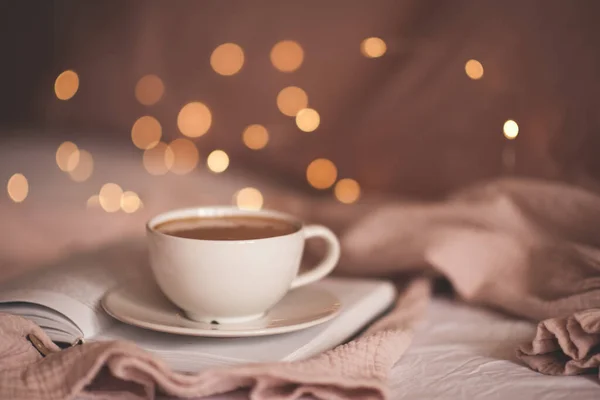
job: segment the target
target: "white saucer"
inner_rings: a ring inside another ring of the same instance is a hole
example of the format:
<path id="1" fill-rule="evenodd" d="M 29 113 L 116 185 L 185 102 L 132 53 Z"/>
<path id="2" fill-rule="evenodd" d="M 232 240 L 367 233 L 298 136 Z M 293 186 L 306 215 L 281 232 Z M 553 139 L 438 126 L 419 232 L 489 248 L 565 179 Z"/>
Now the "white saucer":
<path id="1" fill-rule="evenodd" d="M 325 289 L 312 286 L 301 287 L 290 292 L 262 318 L 248 322 L 232 324 L 214 324 L 193 321 L 186 318 L 184 313 L 167 299 L 156 285 L 148 285 L 144 287 L 137 285 L 119 287 L 108 292 L 103 298 L 101 302 L 104 309 L 107 313 L 121 322 L 156 331 L 185 335 L 211 337 L 237 337 L 260 336 L 285 333 L 300 330 L 326 322 L 336 316 L 340 309 L 341 305 L 337 297 Z"/>

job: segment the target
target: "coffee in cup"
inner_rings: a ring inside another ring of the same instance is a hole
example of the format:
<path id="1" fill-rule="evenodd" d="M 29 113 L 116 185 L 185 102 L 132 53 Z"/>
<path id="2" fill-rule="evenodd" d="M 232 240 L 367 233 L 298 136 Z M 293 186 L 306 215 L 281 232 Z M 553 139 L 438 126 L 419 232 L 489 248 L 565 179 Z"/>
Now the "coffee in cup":
<path id="1" fill-rule="evenodd" d="M 329 274 L 335 268 L 340 256 L 340 246 L 337 238 L 328 228 L 318 225 L 305 226 L 292 216 L 274 211 L 256 211 L 244 210 L 233 207 L 202 207 L 169 211 L 148 221 L 147 230 L 151 268 L 156 281 L 162 292 L 192 320 L 213 323 L 234 323 L 257 319 L 283 298 L 290 289 L 318 281 Z M 324 238 L 328 245 L 328 251 L 319 265 L 309 271 L 298 274 L 304 248 L 305 240 L 314 237 Z"/>
<path id="2" fill-rule="evenodd" d="M 159 224 L 154 229 L 165 234 L 177 237 L 201 240 L 251 240 L 282 236 L 296 232 L 300 227 L 283 220 L 260 216 L 223 216 L 219 217 L 196 217 L 172 220 Z"/>

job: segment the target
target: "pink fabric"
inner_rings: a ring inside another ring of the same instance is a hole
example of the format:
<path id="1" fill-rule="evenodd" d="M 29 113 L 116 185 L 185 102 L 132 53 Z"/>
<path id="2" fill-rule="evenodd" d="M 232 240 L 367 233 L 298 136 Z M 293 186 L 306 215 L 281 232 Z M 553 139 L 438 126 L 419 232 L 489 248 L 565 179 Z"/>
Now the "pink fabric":
<path id="1" fill-rule="evenodd" d="M 181 374 L 170 370 L 164 363 L 129 342 L 106 342 L 85 344 L 54 353 L 43 359 L 24 336 L 33 332 L 51 349 L 58 350 L 41 329 L 23 318 L 0 313 L 0 335 L 3 339 L 0 345 L 0 397 L 15 400 L 72 398 L 79 393 L 89 397 L 106 396 L 105 385 L 89 390 L 85 387 L 97 379 L 103 368 L 115 378 L 133 384 L 120 391 L 112 391 L 110 398 L 119 399 L 153 398 L 156 388 L 167 394 L 184 397 L 196 397 L 231 391 L 240 388 L 250 387 L 252 399 L 288 399 L 297 398 L 304 394 L 312 394 L 321 399 L 379 399 L 387 397 L 386 379 L 388 372 L 409 345 L 412 334 L 413 317 L 422 315 L 428 299 L 429 284 L 426 280 L 414 281 L 397 303 L 396 311 L 413 310 L 408 317 L 389 324 L 383 319 L 361 338 L 308 360 L 288 363 L 256 364 L 206 370 L 194 375 Z"/>
<path id="2" fill-rule="evenodd" d="M 520 359 L 531 368 L 546 374 L 575 374 L 591 372 L 598 376 L 600 359 L 600 197 L 590 192 L 560 184 L 529 181 L 508 180 L 489 183 L 464 190 L 442 203 L 369 206 L 375 210 L 358 219 L 364 209 L 315 204 L 293 205 L 297 212 L 308 219 L 328 224 L 340 231 L 345 258 L 340 267 L 342 273 L 358 275 L 411 275 L 415 272 L 422 277 L 405 280 L 408 284 L 393 311 L 375 324 L 360 338 L 309 360 L 289 363 L 257 364 L 207 370 L 194 375 L 184 375 L 171 371 L 159 360 L 129 343 L 117 342 L 87 344 L 55 353 L 43 359 L 23 337 L 32 331 L 52 347 L 41 330 L 24 319 L 7 315 L 0 316 L 0 398 L 23 399 L 71 398 L 77 394 L 115 398 L 151 398 L 157 390 L 176 396 L 193 397 L 225 392 L 244 387 L 249 388 L 254 399 L 294 399 L 306 393 L 325 399 L 383 399 L 388 397 L 386 385 L 387 374 L 409 346 L 414 326 L 423 315 L 430 296 L 430 277 L 444 276 L 452 283 L 458 295 L 467 302 L 486 305 L 518 316 L 541 321 L 535 338 L 517 351 Z M 131 386 L 122 388 L 114 382 L 128 382 Z M 107 387 L 103 382 L 113 379 L 113 384 Z"/>

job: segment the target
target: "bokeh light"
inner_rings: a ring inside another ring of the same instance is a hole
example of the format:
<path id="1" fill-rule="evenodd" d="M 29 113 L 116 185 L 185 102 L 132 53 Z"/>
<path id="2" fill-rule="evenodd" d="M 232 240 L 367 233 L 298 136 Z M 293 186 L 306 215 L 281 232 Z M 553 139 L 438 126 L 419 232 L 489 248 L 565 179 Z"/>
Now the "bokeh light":
<path id="1" fill-rule="evenodd" d="M 89 197 L 86 203 L 86 207 L 89 208 L 95 208 L 100 206 L 99 199 L 99 195 L 93 195 Z"/>
<path id="2" fill-rule="evenodd" d="M 334 194 L 338 201 L 345 204 L 350 204 L 355 202 L 359 199 L 360 195 L 360 186 L 357 181 L 351 179 L 345 178 L 347 179 L 342 179 L 337 182 L 334 188 Z"/>
<path id="3" fill-rule="evenodd" d="M 199 153 L 197 147 L 191 140 L 183 138 L 177 138 L 169 144 L 169 149 L 171 150 L 173 157 L 173 162 L 170 168 L 171 172 L 181 175 L 189 173 L 197 166 L 199 159 Z"/>
<path id="4" fill-rule="evenodd" d="M 288 116 L 295 117 L 299 111 L 303 109 L 308 107 L 308 97 L 306 93 L 303 89 L 294 86 L 290 86 L 285 88 L 280 91 L 277 97 L 277 106 L 281 113 Z"/>
<path id="5" fill-rule="evenodd" d="M 310 185 L 317 189 L 326 189 L 332 186 L 335 182 L 337 178 L 337 168 L 333 162 L 324 158 L 320 158 L 312 161 L 309 165 L 306 172 L 306 177 Z"/>
<path id="6" fill-rule="evenodd" d="M 204 135 L 210 128 L 212 121 L 212 116 L 208 107 L 200 102 L 192 102 L 185 105 L 180 111 L 177 118 L 177 125 L 182 134 L 189 137 L 198 137 Z"/>
<path id="7" fill-rule="evenodd" d="M 263 197 L 261 193 L 258 189 L 251 187 L 247 187 L 238 191 L 234 196 L 235 202 L 238 208 L 250 210 L 260 210 L 263 205 Z"/>
<path id="8" fill-rule="evenodd" d="M 240 71 L 244 63 L 244 53 L 242 49 L 239 45 L 232 43 L 226 43 L 217 47 L 212 53 L 210 59 L 210 63 L 215 72 L 221 75 L 230 76 L 235 74 Z"/>
<path id="9" fill-rule="evenodd" d="M 143 164 L 146 171 L 152 175 L 165 175 L 171 168 L 174 162 L 174 158 L 173 153 L 169 146 L 163 142 L 159 142 L 155 147 L 145 150 L 143 156 Z"/>
<path id="10" fill-rule="evenodd" d="M 54 86 L 55 93 L 58 99 L 63 100 L 68 100 L 74 96 L 78 90 L 79 86 L 79 78 L 76 72 L 71 70 L 67 70 L 63 72 L 56 78 Z"/>
<path id="11" fill-rule="evenodd" d="M 132 141 L 135 146 L 143 150 L 149 149 L 157 145 L 161 138 L 162 134 L 162 128 L 160 122 L 155 118 L 151 116 L 142 116 L 134 122 L 131 132 Z"/>
<path id="12" fill-rule="evenodd" d="M 119 211 L 121 207 L 121 198 L 123 194 L 123 191 L 120 186 L 114 183 L 106 183 L 101 187 L 99 194 L 99 204 L 105 211 L 110 213 Z"/>
<path id="13" fill-rule="evenodd" d="M 296 116 L 296 124 L 301 131 L 307 132 L 311 132 L 317 129 L 320 123 L 320 117 L 317 111 L 310 108 L 306 108 L 299 111 Z"/>
<path id="14" fill-rule="evenodd" d="M 81 155 L 81 150 L 78 149 L 77 151 L 71 152 L 67 160 L 66 167 L 66 172 L 71 172 L 75 170 L 79 164 Z"/>
<path id="15" fill-rule="evenodd" d="M 19 203 L 24 201 L 28 195 L 29 191 L 29 186 L 28 181 L 24 175 L 20 173 L 15 173 L 17 174 L 12 175 L 7 184 L 7 189 L 8 195 L 13 202 Z"/>
<path id="16" fill-rule="evenodd" d="M 64 172 L 68 172 L 76 167 L 79 161 L 79 150 L 77 145 L 70 141 L 66 141 L 61 144 L 58 148 L 56 154 L 56 162 L 59 168 Z"/>
<path id="17" fill-rule="evenodd" d="M 482 64 L 478 61 L 474 59 L 471 59 L 466 62 L 465 67 L 465 71 L 468 77 L 474 80 L 477 80 L 482 78 L 484 73 L 484 70 Z"/>
<path id="18" fill-rule="evenodd" d="M 301 46 L 297 42 L 289 40 L 284 40 L 275 44 L 271 51 L 270 56 L 271 61 L 274 67 L 283 72 L 292 72 L 298 69 L 302 64 L 304 57 L 304 52 Z"/>
<path id="19" fill-rule="evenodd" d="M 138 101 L 142 104 L 148 106 L 156 104 L 162 97 L 164 93 L 165 88 L 162 80 L 158 76 L 151 74 L 142 77 L 137 83 L 135 89 L 135 96 Z"/>
<path id="20" fill-rule="evenodd" d="M 382 56 L 386 53 L 387 49 L 387 45 L 381 38 L 375 37 L 369 37 L 371 38 L 364 39 L 361 43 L 360 49 L 362 54 L 366 57 L 371 58 L 377 58 Z"/>
<path id="21" fill-rule="evenodd" d="M 120 207 L 124 212 L 129 213 L 133 213 L 137 211 L 141 206 L 141 201 L 139 197 L 135 192 L 131 191 L 127 191 L 122 194 L 120 201 Z"/>
<path id="22" fill-rule="evenodd" d="M 76 166 L 69 173 L 72 180 L 76 182 L 82 182 L 88 179 L 93 173 L 94 163 L 92 155 L 88 151 L 84 150 L 78 150 L 78 162 Z"/>
<path id="23" fill-rule="evenodd" d="M 244 131 L 242 137 L 244 144 L 249 148 L 253 150 L 258 150 L 264 148 L 267 144 L 269 139 L 269 135 L 267 129 L 263 126 L 258 124 L 254 124 L 248 126 Z"/>
<path id="24" fill-rule="evenodd" d="M 518 135 L 519 131 L 519 127 L 517 123 L 513 120 L 507 120 L 504 124 L 503 129 L 504 135 L 507 139 L 511 140 L 515 139 Z"/>
<path id="25" fill-rule="evenodd" d="M 213 172 L 218 173 L 224 172 L 228 168 L 229 164 L 229 158 L 226 152 L 219 150 L 215 150 L 211 152 L 207 158 L 207 165 L 209 169 Z"/>

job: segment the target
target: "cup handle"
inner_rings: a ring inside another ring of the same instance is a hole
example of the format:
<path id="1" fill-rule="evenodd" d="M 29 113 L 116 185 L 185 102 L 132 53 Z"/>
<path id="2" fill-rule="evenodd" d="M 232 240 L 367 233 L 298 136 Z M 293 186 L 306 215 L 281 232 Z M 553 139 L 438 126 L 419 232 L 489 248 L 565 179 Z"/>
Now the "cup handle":
<path id="1" fill-rule="evenodd" d="M 317 237 L 324 239 L 327 242 L 328 246 L 327 252 L 323 260 L 314 268 L 297 276 L 291 283 L 291 289 L 306 285 L 318 281 L 331 273 L 338 263 L 340 256 L 340 244 L 335 234 L 329 229 L 320 225 L 310 225 L 303 228 L 305 240 L 310 238 Z"/>

